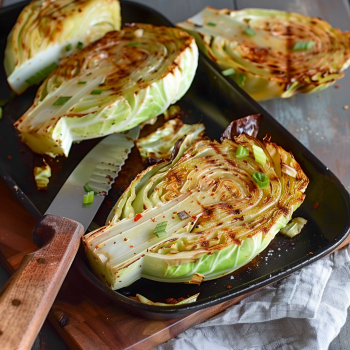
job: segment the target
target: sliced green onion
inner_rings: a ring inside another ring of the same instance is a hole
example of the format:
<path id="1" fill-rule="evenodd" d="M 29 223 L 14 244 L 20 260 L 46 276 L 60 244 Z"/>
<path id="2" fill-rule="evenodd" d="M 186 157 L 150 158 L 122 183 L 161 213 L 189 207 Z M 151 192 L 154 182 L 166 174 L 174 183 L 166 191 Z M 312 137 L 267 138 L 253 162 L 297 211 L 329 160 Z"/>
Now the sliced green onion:
<path id="1" fill-rule="evenodd" d="M 256 34 L 256 33 L 251 27 L 247 27 L 245 30 L 245 34 L 247 34 L 249 36 L 255 36 Z"/>
<path id="2" fill-rule="evenodd" d="M 62 96 L 58 98 L 53 104 L 53 106 L 60 106 L 64 105 L 67 101 L 71 99 L 72 96 Z"/>
<path id="3" fill-rule="evenodd" d="M 91 188 L 87 182 L 84 186 L 84 188 L 86 192 L 90 192 L 92 191 L 95 193 L 93 194 L 98 194 L 100 193 L 96 191 Z"/>
<path id="4" fill-rule="evenodd" d="M 82 42 L 78 42 L 77 46 L 75 47 L 79 50 L 83 48 L 83 43 Z"/>
<path id="5" fill-rule="evenodd" d="M 78 84 L 86 84 L 88 82 L 84 81 L 79 81 Z"/>
<path id="6" fill-rule="evenodd" d="M 296 42 L 293 47 L 293 50 L 296 51 L 307 50 L 311 49 L 314 45 L 314 41 L 309 41 L 307 42 Z"/>
<path id="7" fill-rule="evenodd" d="M 92 90 L 90 94 L 93 95 L 100 95 L 102 92 L 102 90 L 93 90 L 93 92 Z"/>
<path id="8" fill-rule="evenodd" d="M 264 165 L 266 162 L 266 155 L 262 148 L 258 146 L 254 145 L 253 146 L 253 150 L 256 163 L 257 162 L 262 165 Z"/>
<path id="9" fill-rule="evenodd" d="M 264 188 L 268 186 L 269 184 L 269 180 L 266 175 L 260 172 L 255 172 L 252 176 L 252 177 L 256 183 L 257 183 L 260 188 Z"/>
<path id="10" fill-rule="evenodd" d="M 242 73 L 241 73 L 237 76 L 236 76 L 235 80 L 238 85 L 241 86 L 242 86 L 244 82 L 246 79 L 246 75 Z"/>
<path id="11" fill-rule="evenodd" d="M 8 101 L 9 100 L 0 100 L 0 107 L 2 107 L 6 105 Z"/>
<path id="12" fill-rule="evenodd" d="M 34 85 L 39 83 L 43 80 L 48 76 L 49 76 L 52 71 L 57 67 L 57 64 L 54 62 L 48 66 L 43 69 L 25 81 L 28 85 Z"/>
<path id="13" fill-rule="evenodd" d="M 2 119 L 2 107 L 0 107 L 0 119 Z"/>
<path id="14" fill-rule="evenodd" d="M 93 202 L 94 198 L 94 191 L 91 191 L 84 195 L 83 200 L 83 204 L 89 204 Z"/>
<path id="15" fill-rule="evenodd" d="M 216 26 L 216 23 L 212 22 L 207 22 L 207 25 L 210 26 Z"/>
<path id="16" fill-rule="evenodd" d="M 225 76 L 227 76 L 231 75 L 235 73 L 235 70 L 233 68 L 229 68 L 227 69 L 222 71 L 221 74 Z"/>
<path id="17" fill-rule="evenodd" d="M 158 223 L 156 227 L 155 228 L 154 232 L 153 232 L 155 236 L 157 236 L 159 238 L 164 236 L 168 233 L 166 233 L 167 221 L 162 222 Z"/>
<path id="18" fill-rule="evenodd" d="M 243 158 L 249 155 L 249 150 L 244 147 L 240 145 L 239 145 L 236 152 L 236 157 L 239 159 Z"/>
<path id="19" fill-rule="evenodd" d="M 132 46 L 136 46 L 141 44 L 141 42 L 135 41 L 137 42 L 132 42 L 126 45 L 126 46 L 131 47 Z"/>
<path id="20" fill-rule="evenodd" d="M 66 50 L 67 52 L 71 50 L 72 49 L 72 45 L 70 42 L 67 46 L 66 44 Z"/>

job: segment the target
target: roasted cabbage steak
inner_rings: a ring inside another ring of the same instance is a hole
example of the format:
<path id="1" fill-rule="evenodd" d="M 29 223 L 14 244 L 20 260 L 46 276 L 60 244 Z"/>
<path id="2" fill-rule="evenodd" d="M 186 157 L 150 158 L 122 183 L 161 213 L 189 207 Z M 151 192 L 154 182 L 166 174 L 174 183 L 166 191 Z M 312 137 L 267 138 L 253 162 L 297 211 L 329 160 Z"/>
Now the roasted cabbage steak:
<path id="1" fill-rule="evenodd" d="M 175 158 L 152 166 L 139 174 L 120 198 L 115 207 L 109 224 L 87 235 L 83 239 L 87 255 L 93 270 L 100 280 L 112 289 L 117 289 L 127 286 L 142 277 L 157 281 L 170 282 L 191 282 L 196 275 L 207 281 L 228 274 L 246 264 L 265 249 L 281 228 L 285 227 L 290 220 L 293 212 L 304 200 L 308 179 L 292 155 L 266 137 L 264 143 L 245 133 L 231 140 L 224 138 L 221 143 L 205 138 L 189 146 L 188 140 L 184 139 Z M 239 149 L 244 149 L 243 156 L 239 153 Z"/>
<path id="2" fill-rule="evenodd" d="M 137 24 L 125 27 L 122 31 L 109 32 L 101 39 L 63 60 L 39 88 L 33 104 L 30 108 L 15 124 L 22 136 L 23 141 L 35 152 L 52 156 L 63 155 L 67 156 L 73 141 L 89 139 L 127 130 L 166 111 L 169 105 L 180 99 L 186 92 L 194 78 L 198 59 L 198 49 L 192 36 L 178 28 L 160 27 L 144 24 Z"/>
<path id="3" fill-rule="evenodd" d="M 59 62 L 60 58 L 64 57 L 101 38 L 108 32 L 120 29 L 120 7 L 119 0 L 35 0 L 24 7 L 7 39 L 4 63 L 9 85 L 18 94 L 22 93 L 30 86 L 39 83 L 53 71 Z"/>
<path id="4" fill-rule="evenodd" d="M 192 34 L 195 38 L 200 49 L 219 66 L 223 74 L 229 76 L 256 100 L 262 100 L 278 97 L 288 98 L 297 93 L 306 93 L 319 91 L 333 84 L 344 75 L 344 70 L 350 65 L 350 31 L 342 32 L 320 18 L 313 18 L 296 13 L 273 10 L 257 9 L 246 9 L 238 11 L 225 10 L 218 10 L 208 7 L 185 22 L 177 25 Z"/>

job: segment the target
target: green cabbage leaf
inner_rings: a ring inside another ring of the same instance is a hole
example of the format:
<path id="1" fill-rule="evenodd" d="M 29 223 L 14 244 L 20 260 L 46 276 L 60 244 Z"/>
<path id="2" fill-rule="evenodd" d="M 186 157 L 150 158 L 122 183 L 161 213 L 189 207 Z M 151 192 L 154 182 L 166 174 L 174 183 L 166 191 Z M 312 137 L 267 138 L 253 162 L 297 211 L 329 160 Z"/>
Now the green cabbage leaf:
<path id="1" fill-rule="evenodd" d="M 175 159 L 154 165 L 139 174 L 120 198 L 112 212 L 109 224 L 85 236 L 83 240 L 89 261 L 94 272 L 106 285 L 113 289 L 125 287 L 142 277 L 157 281 L 170 282 L 195 282 L 196 276 L 209 280 L 228 274 L 246 264 L 267 247 L 276 234 L 290 221 L 293 212 L 304 200 L 308 179 L 292 155 L 270 141 L 261 142 L 251 135 L 243 134 L 233 140 L 225 139 L 220 143 L 205 138 L 191 145 L 184 140 Z M 254 150 L 257 146 L 266 156 L 265 164 L 260 164 L 255 159 Z M 261 187 L 255 179 L 257 172 L 269 182 L 268 186 Z M 239 145 L 244 147 L 249 153 L 242 158 L 236 156 Z M 284 169 L 295 169 L 291 176 Z"/>
<path id="2" fill-rule="evenodd" d="M 329 23 L 317 17 L 313 18 L 296 13 L 261 9 L 245 9 L 240 11 L 218 10 L 208 7 L 185 22 L 177 23 L 179 27 L 191 33 L 195 38 L 200 49 L 219 66 L 223 74 L 231 78 L 256 100 L 263 100 L 278 97 L 286 98 L 298 93 L 306 93 L 319 91 L 333 84 L 344 75 L 344 70 L 350 65 L 350 34 L 331 27 Z"/>
<path id="3" fill-rule="evenodd" d="M 202 138 L 205 128 L 204 124 L 200 123 L 192 125 L 183 123 L 181 119 L 175 118 L 166 122 L 159 128 L 155 132 L 151 133 L 145 137 L 138 139 L 135 143 L 144 161 L 149 158 L 157 160 L 164 159 L 170 159 L 176 142 L 186 135 L 191 135 L 192 139 L 192 143 Z"/>
<path id="4" fill-rule="evenodd" d="M 38 84 L 52 72 L 58 64 L 60 59 L 103 37 L 108 32 L 120 29 L 120 6 L 118 0 L 56 0 L 52 1 L 34 0 L 24 7 L 8 37 L 5 52 L 4 65 L 10 87 L 18 94 L 22 93 L 31 85 Z"/>
<path id="5" fill-rule="evenodd" d="M 34 152 L 51 156 L 62 155 L 68 156 L 73 141 L 95 138 L 114 133 L 128 130 L 164 112 L 173 103 L 181 98 L 187 91 L 194 77 L 198 59 L 198 49 L 193 38 L 181 29 L 141 24 L 126 26 L 122 31 L 109 32 L 101 39 L 61 61 L 61 63 L 42 84 L 38 91 L 32 107 L 14 124 L 22 135 L 22 139 Z"/>

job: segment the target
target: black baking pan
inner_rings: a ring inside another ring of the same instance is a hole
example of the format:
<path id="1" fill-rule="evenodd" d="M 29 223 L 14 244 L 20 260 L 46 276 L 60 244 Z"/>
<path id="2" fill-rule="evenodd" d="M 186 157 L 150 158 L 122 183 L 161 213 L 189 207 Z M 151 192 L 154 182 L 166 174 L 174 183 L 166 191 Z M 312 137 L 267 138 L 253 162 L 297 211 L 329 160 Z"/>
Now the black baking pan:
<path id="1" fill-rule="evenodd" d="M 204 55 L 200 55 L 197 73 L 191 88 L 177 104 L 182 108 L 184 122 L 191 123 L 203 122 L 207 128 L 207 135 L 213 139 L 218 139 L 225 128 L 232 120 L 251 114 L 263 113 L 263 122 L 258 136 L 261 140 L 266 133 L 272 136 L 272 140 L 293 154 L 310 180 L 306 195 L 306 200 L 294 215 L 307 219 L 308 223 L 299 235 L 292 239 L 277 235 L 268 248 L 246 266 L 235 272 L 215 280 L 204 282 L 199 286 L 195 285 L 163 283 L 142 279 L 127 287 L 114 292 L 105 287 L 91 272 L 81 248 L 73 267 L 78 270 L 88 287 L 97 290 L 120 306 L 141 317 L 157 319 L 167 319 L 181 316 L 225 301 L 262 287 L 284 277 L 326 255 L 336 248 L 348 235 L 350 227 L 350 195 L 333 173 L 258 104 L 229 79 L 222 76 L 214 66 Z M 73 169 L 98 140 L 85 141 L 74 145 L 69 157 L 49 161 L 54 171 L 47 192 L 38 192 L 33 179 L 33 167 L 35 163 L 42 162 L 42 157 L 33 154 L 20 140 L 13 124 L 31 104 L 36 88 L 32 88 L 21 96 L 11 99 L 3 110 L 3 118 L 0 122 L 0 163 L 1 175 L 18 196 L 20 200 L 35 217 L 41 217 Z M 140 22 L 158 25 L 172 25 L 166 18 L 150 8 L 128 1 L 122 1 L 122 23 Z M 0 50 L 3 54 L 7 36 L 24 4 L 20 3 L 0 11 Z M 153 301 L 164 301 L 168 298 L 187 297 L 196 293 L 200 293 L 197 303 L 180 306 L 158 307 L 142 304 L 129 298 L 137 293 L 143 295 Z M 103 224 L 110 210 L 122 192 L 120 187 L 115 186 L 106 198 L 94 220 L 99 226 Z M 10 97 L 10 93 L 2 66 L 0 72 L 0 95 L 2 99 Z M 129 158 L 122 171 L 133 168 L 133 164 Z"/>

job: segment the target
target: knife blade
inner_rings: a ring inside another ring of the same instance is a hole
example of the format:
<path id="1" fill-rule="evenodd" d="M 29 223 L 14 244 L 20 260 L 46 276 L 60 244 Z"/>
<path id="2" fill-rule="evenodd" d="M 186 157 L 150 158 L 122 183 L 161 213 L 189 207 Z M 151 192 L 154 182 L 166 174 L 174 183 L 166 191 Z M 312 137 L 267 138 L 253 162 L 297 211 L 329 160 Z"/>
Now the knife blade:
<path id="1" fill-rule="evenodd" d="M 135 141 L 139 135 L 140 129 L 138 126 L 124 133 L 112 134 L 106 137 L 93 148 L 78 165 L 66 181 L 48 209 L 45 214 L 52 214 L 75 220 L 82 224 L 85 230 L 86 230 L 103 201 L 111 186 L 118 174 L 133 146 Z M 87 183 L 94 190 L 100 193 L 95 196 L 92 205 L 83 205 L 82 200 L 85 193 L 84 186 Z"/>
<path id="2" fill-rule="evenodd" d="M 41 220 L 33 230 L 33 242 L 42 248 L 24 257 L 19 268 L 11 277 L 0 292 L 0 349 L 4 350 L 25 349 L 30 349 L 50 309 L 77 252 L 83 233 L 92 220 L 118 174 L 139 134 L 139 126 L 124 133 L 109 135 L 100 142 L 85 156 L 66 181 Z M 84 205 L 82 201 L 85 193 L 84 187 L 86 183 L 94 190 L 98 192 L 92 204 Z"/>

